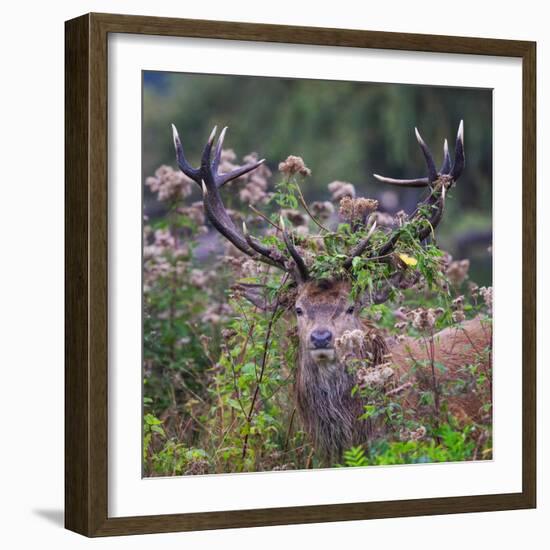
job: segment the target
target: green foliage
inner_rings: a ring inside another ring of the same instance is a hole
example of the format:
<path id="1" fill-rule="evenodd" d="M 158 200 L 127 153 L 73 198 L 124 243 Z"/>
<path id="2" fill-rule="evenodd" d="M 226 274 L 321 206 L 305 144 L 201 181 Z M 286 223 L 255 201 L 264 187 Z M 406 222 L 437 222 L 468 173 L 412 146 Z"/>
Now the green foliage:
<path id="1" fill-rule="evenodd" d="M 382 441 L 372 446 L 369 453 L 368 465 L 384 465 L 407 464 L 434 462 L 449 462 L 471 460 L 475 446 L 475 441 L 468 437 L 471 427 L 461 430 L 454 430 L 447 424 L 438 429 L 436 435 L 441 436 L 441 443 L 437 444 L 437 439 L 400 441 Z M 351 466 L 354 464 L 345 464 Z"/>
<path id="2" fill-rule="evenodd" d="M 270 203 L 275 204 L 282 209 L 286 208 L 291 209 L 297 209 L 299 205 L 298 198 L 298 185 L 295 178 L 283 177 L 275 183 L 275 190 L 270 200 Z M 275 223 L 279 221 L 274 218 Z"/>
<path id="3" fill-rule="evenodd" d="M 366 457 L 365 452 L 363 448 L 358 446 L 345 451 L 343 455 L 344 462 L 344 466 L 349 467 L 359 467 L 368 466 L 369 464 L 368 458 Z"/>

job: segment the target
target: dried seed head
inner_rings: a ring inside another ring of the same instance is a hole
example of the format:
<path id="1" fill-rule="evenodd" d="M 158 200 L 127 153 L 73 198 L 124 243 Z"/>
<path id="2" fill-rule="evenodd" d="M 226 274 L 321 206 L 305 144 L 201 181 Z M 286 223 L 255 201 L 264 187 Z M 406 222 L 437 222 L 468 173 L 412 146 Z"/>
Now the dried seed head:
<path id="1" fill-rule="evenodd" d="M 468 284 L 468 288 L 471 295 L 473 296 L 477 295 L 479 289 L 479 285 L 476 283 L 472 281 L 471 280 Z"/>
<path id="2" fill-rule="evenodd" d="M 403 210 L 399 210 L 395 215 L 395 223 L 400 226 L 404 225 L 404 224 L 408 219 L 408 214 Z"/>
<path id="3" fill-rule="evenodd" d="M 386 212 L 377 211 L 372 213 L 371 220 L 376 222 L 379 227 L 394 227 L 394 217 Z"/>
<path id="4" fill-rule="evenodd" d="M 331 199 L 334 203 L 340 201 L 344 197 L 355 198 L 355 187 L 351 183 L 340 181 L 334 181 L 328 184 L 328 189 L 331 194 Z"/>
<path id="5" fill-rule="evenodd" d="M 298 156 L 290 155 L 285 161 L 280 163 L 278 167 L 279 171 L 289 176 L 299 174 L 305 177 L 311 175 L 311 171 L 305 164 L 302 158 Z"/>
<path id="6" fill-rule="evenodd" d="M 378 201 L 373 199 L 365 198 L 358 198 L 354 199 L 349 196 L 344 196 L 340 201 L 339 215 L 344 220 L 351 223 L 356 223 L 358 222 L 365 223 L 367 216 L 378 208 Z"/>
<path id="7" fill-rule="evenodd" d="M 454 322 L 459 323 L 463 322 L 465 319 L 465 315 L 463 310 L 457 310 L 452 313 L 452 318 Z"/>
<path id="8" fill-rule="evenodd" d="M 463 310 L 464 304 L 464 295 L 460 295 L 452 301 L 452 306 L 453 310 Z"/>
<path id="9" fill-rule="evenodd" d="M 470 265 L 470 261 L 467 259 L 456 261 L 452 261 L 448 266 L 445 271 L 445 273 L 450 282 L 455 286 L 458 286 L 463 283 L 466 278 L 467 278 Z"/>
<path id="10" fill-rule="evenodd" d="M 171 199 L 179 199 L 187 197 L 191 194 L 193 181 L 181 171 L 175 170 L 170 166 L 162 165 L 155 171 L 155 175 L 147 178 L 145 183 L 153 193 L 157 193 L 157 197 L 159 201 Z"/>
<path id="11" fill-rule="evenodd" d="M 483 299 L 488 310 L 489 314 L 492 314 L 493 302 L 493 288 L 491 287 L 481 287 L 479 290 L 479 294 Z"/>
<path id="12" fill-rule="evenodd" d="M 360 387 L 377 388 L 383 387 L 388 382 L 390 378 L 394 376 L 394 369 L 387 363 L 382 365 L 378 365 L 374 367 L 362 367 L 358 369 L 356 374 L 357 382 Z"/>
<path id="13" fill-rule="evenodd" d="M 438 317 L 445 311 L 440 308 L 435 309 L 429 308 L 419 308 L 409 312 L 408 316 L 412 323 L 413 327 L 421 332 L 424 332 L 433 329 L 433 328 Z"/>
<path id="14" fill-rule="evenodd" d="M 328 219 L 332 215 L 334 211 L 334 207 L 332 203 L 328 201 L 320 202 L 322 201 L 316 201 L 310 204 L 310 209 L 313 215 L 317 218 L 324 220 Z"/>

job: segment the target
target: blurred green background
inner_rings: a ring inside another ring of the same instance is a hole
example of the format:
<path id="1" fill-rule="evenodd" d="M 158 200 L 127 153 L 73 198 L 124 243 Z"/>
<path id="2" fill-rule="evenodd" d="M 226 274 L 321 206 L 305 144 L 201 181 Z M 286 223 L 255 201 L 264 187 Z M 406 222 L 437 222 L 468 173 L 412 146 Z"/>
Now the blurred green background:
<path id="1" fill-rule="evenodd" d="M 447 211 L 437 233 L 439 245 L 456 259 L 469 258 L 471 262 L 470 278 L 482 285 L 492 285 L 491 257 L 492 213 L 492 90 L 484 89 L 257 77 L 189 74 L 145 71 L 143 75 L 143 178 L 153 174 L 158 165 L 167 164 L 176 167 L 170 124 L 176 123 L 188 159 L 197 166 L 201 151 L 213 126 L 230 126 L 224 147 L 235 150 L 239 159 L 253 151 L 266 158 L 275 178 L 278 163 L 291 154 L 301 156 L 313 173 L 302 186 L 307 200 L 329 200 L 327 185 L 335 179 L 354 183 L 358 195 L 378 198 L 381 210 L 393 213 L 401 209 L 411 212 L 425 192 L 417 189 L 398 189 L 378 183 L 372 176 L 373 172 L 393 177 L 409 178 L 426 175 L 425 164 L 414 135 L 415 125 L 431 148 L 437 163 L 441 163 L 443 139 L 448 138 L 452 153 L 459 120 L 464 119 L 465 132 L 466 169 L 447 201 Z M 145 190 L 145 212 L 152 218 L 162 214 L 161 205 Z M 196 201 L 201 197 L 196 189 Z"/>

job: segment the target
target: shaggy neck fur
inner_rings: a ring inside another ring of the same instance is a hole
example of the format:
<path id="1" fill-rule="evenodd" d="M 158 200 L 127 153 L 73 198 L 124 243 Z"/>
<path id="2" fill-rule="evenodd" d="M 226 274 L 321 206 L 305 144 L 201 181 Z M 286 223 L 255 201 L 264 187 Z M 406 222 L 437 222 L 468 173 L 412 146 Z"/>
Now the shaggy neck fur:
<path id="1" fill-rule="evenodd" d="M 300 345 L 296 386 L 297 407 L 306 431 L 312 436 L 316 448 L 328 459 L 340 459 L 343 451 L 353 446 L 364 442 L 373 435 L 373 427 L 369 421 L 357 419 L 363 412 L 363 402 L 358 395 L 352 397 L 352 390 L 357 383 L 356 376 L 348 371 L 347 367 L 335 356 L 334 361 L 320 362 L 313 361 L 306 345 Z M 365 327 L 367 336 L 364 345 L 356 357 L 366 358 L 369 354 L 374 365 L 381 361 L 387 352 L 387 348 L 382 337 L 378 335 L 369 338 L 371 327 Z"/>
<path id="2" fill-rule="evenodd" d="M 354 377 L 347 373 L 346 369 L 338 363 L 330 365 L 318 364 L 309 359 L 307 355 L 300 354 L 296 385 L 297 406 L 306 431 L 312 436 L 316 448 L 327 458 L 339 458 L 344 450 L 352 446 L 356 440 L 358 424 L 356 419 L 361 413 L 361 404 L 357 398 L 352 397 L 351 393 L 355 383 Z"/>

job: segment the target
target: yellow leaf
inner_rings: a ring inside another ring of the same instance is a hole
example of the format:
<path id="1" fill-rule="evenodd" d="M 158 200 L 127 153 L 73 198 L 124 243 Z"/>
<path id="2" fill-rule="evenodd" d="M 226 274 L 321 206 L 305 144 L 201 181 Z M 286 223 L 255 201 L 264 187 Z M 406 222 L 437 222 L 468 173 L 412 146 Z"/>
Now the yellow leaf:
<path id="1" fill-rule="evenodd" d="M 416 266 L 418 262 L 415 258 L 403 253 L 402 253 L 398 255 L 401 260 L 408 266 Z"/>

